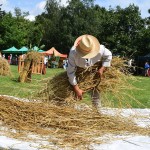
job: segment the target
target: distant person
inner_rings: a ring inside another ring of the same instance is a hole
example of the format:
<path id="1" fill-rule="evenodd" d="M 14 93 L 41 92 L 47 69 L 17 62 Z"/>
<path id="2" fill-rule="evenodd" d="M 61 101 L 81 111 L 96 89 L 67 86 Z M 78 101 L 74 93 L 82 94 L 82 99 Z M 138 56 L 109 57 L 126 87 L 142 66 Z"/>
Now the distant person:
<path id="1" fill-rule="evenodd" d="M 68 59 L 64 59 L 66 60 L 63 60 L 63 68 L 66 70 L 68 66 Z"/>
<path id="2" fill-rule="evenodd" d="M 42 73 L 44 76 L 46 74 L 46 70 L 48 61 L 48 57 L 46 55 L 44 58 L 44 63 Z"/>
<path id="3" fill-rule="evenodd" d="M 8 63 L 11 64 L 11 55 L 8 55 Z"/>
<path id="4" fill-rule="evenodd" d="M 129 60 L 128 61 L 128 67 L 131 67 L 132 65 L 133 60 L 131 59 Z"/>
<path id="5" fill-rule="evenodd" d="M 10 54 L 10 64 L 12 64 L 12 54 Z"/>
<path id="6" fill-rule="evenodd" d="M 47 69 L 48 63 L 48 57 L 46 55 L 44 58 L 44 64 Z"/>
<path id="7" fill-rule="evenodd" d="M 18 65 L 18 57 L 19 56 L 15 55 L 15 64 Z"/>
<path id="8" fill-rule="evenodd" d="M 3 54 L 2 57 L 5 58 L 5 54 Z"/>
<path id="9" fill-rule="evenodd" d="M 150 66 L 148 62 L 145 62 L 145 67 L 144 65 L 145 72 L 145 76 L 150 76 L 149 71 Z"/>

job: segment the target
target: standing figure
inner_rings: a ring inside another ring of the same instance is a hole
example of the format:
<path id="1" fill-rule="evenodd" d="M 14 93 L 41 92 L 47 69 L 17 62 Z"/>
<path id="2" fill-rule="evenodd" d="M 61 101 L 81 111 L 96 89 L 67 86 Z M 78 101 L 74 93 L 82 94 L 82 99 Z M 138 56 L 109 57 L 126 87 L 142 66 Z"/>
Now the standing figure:
<path id="1" fill-rule="evenodd" d="M 2 57 L 5 58 L 5 54 L 3 54 Z"/>
<path id="2" fill-rule="evenodd" d="M 63 68 L 66 70 L 68 66 L 68 59 L 64 59 L 66 60 L 63 60 Z"/>
<path id="3" fill-rule="evenodd" d="M 77 98 L 81 100 L 82 100 L 83 95 L 84 91 L 83 90 L 79 88 L 78 83 L 76 76 L 76 73 L 78 69 L 78 67 L 82 68 L 86 70 L 86 68 L 94 66 L 97 63 L 101 64 L 98 69 L 97 72 L 101 78 L 106 67 L 110 67 L 112 58 L 112 54 L 105 46 L 100 44 L 97 38 L 91 35 L 83 35 L 79 37 L 78 37 L 75 42 L 73 47 L 71 48 L 68 59 L 67 76 L 68 74 L 69 81 L 72 86 Z M 101 107 L 100 96 L 99 91 L 95 88 L 93 88 L 91 94 L 91 98 L 93 106 L 97 109 Z"/>
<path id="4" fill-rule="evenodd" d="M 8 55 L 8 63 L 11 64 L 11 55 Z"/>
<path id="5" fill-rule="evenodd" d="M 15 65 L 18 65 L 18 57 L 16 53 L 15 58 Z"/>
<path id="6" fill-rule="evenodd" d="M 144 65 L 145 72 L 145 76 L 150 76 L 149 74 L 149 70 L 150 66 L 148 62 L 145 62 L 145 67 Z"/>

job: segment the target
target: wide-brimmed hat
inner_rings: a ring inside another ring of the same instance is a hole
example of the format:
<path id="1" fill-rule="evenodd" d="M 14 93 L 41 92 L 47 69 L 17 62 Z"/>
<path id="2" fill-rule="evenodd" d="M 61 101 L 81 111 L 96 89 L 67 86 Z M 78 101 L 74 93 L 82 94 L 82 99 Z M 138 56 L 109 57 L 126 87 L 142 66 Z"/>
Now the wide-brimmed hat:
<path id="1" fill-rule="evenodd" d="M 100 49 L 100 44 L 97 38 L 91 35 L 83 35 L 79 37 L 75 40 L 74 45 L 76 48 L 77 53 L 83 58 L 92 58 L 94 57 L 99 53 Z"/>

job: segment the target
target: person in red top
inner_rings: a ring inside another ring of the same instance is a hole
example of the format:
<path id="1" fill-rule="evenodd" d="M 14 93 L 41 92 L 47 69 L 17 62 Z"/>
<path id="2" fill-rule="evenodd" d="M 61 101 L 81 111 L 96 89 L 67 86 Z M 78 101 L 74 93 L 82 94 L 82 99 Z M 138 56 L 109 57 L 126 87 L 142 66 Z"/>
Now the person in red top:
<path id="1" fill-rule="evenodd" d="M 8 62 L 10 65 L 11 59 L 11 55 L 8 55 Z"/>

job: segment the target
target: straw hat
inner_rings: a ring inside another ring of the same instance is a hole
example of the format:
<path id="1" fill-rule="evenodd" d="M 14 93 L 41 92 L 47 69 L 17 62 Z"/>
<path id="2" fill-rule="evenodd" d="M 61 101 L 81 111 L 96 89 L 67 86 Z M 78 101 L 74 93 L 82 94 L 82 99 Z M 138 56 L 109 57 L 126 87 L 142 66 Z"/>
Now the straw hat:
<path id="1" fill-rule="evenodd" d="M 92 58 L 96 56 L 99 52 L 100 48 L 100 44 L 98 40 L 98 39 L 91 35 L 83 35 L 79 37 L 75 40 L 74 47 L 75 45 L 76 49 L 77 53 L 83 58 Z"/>

